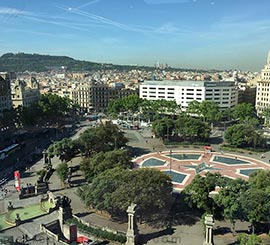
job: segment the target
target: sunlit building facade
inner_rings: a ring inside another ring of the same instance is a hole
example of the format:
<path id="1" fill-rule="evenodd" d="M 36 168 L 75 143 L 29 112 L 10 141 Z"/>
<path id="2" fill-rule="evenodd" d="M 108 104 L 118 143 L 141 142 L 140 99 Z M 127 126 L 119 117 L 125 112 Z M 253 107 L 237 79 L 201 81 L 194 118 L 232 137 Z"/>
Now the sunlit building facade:
<path id="1" fill-rule="evenodd" d="M 270 50 L 268 53 L 267 62 L 263 69 L 261 71 L 261 76 L 259 80 L 257 82 L 256 104 L 256 106 L 257 114 L 260 115 L 263 113 L 264 109 L 270 107 Z"/>
<path id="2" fill-rule="evenodd" d="M 145 81 L 144 84 L 140 85 L 140 88 L 139 92 L 140 98 L 150 100 L 158 100 L 162 99 L 167 100 L 175 100 L 178 105 L 180 105 L 182 110 L 184 111 L 187 109 L 189 102 L 195 100 L 201 102 L 205 100 L 212 101 L 216 102 L 221 109 L 233 108 L 237 104 L 238 100 L 238 92 L 237 87 L 233 81 L 194 81 L 172 80 L 167 80 L 163 81 Z"/>

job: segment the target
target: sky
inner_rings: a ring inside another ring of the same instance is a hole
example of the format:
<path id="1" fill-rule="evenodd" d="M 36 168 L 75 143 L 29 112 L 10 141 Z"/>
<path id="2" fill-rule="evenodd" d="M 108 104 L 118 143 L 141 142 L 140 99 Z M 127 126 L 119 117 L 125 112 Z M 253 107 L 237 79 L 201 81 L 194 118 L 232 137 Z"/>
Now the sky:
<path id="1" fill-rule="evenodd" d="M 266 62 L 267 53 L 270 48 L 270 0 L 265 0 L 0 0 L 0 54 L 11 52 L 15 53 L 19 52 L 69 56 L 76 59 L 106 63 L 153 66 L 157 62 L 180 68 L 215 69 L 234 69 L 260 71 Z"/>

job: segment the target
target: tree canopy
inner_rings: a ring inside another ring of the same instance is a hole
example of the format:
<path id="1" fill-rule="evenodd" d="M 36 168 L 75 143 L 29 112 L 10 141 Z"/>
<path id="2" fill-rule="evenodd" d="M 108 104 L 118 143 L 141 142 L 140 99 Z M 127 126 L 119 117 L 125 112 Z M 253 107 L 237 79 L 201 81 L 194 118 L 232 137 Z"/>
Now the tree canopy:
<path id="1" fill-rule="evenodd" d="M 63 139 L 55 142 L 48 147 L 48 152 L 50 157 L 57 156 L 59 157 L 61 161 L 68 161 L 72 159 L 78 151 L 78 147 L 76 144 L 76 142 L 69 138 L 65 138 Z"/>
<path id="2" fill-rule="evenodd" d="M 205 212 L 212 213 L 214 213 L 215 206 L 214 199 L 208 195 L 210 192 L 215 190 L 215 188 L 218 184 L 220 182 L 221 176 L 219 173 L 212 173 L 208 172 L 204 177 L 200 175 L 196 175 L 195 177 L 189 185 L 184 189 L 184 193 L 187 195 L 186 200 L 189 204 L 190 206 L 195 207 Z"/>
<path id="3" fill-rule="evenodd" d="M 112 123 L 108 121 L 99 125 L 97 128 L 92 128 L 88 129 L 82 133 L 77 141 L 78 147 L 82 154 L 83 154 L 87 157 L 92 156 L 94 153 L 110 151 L 114 149 L 117 149 L 125 146 L 127 142 L 127 138 L 124 136 L 123 132 L 120 131 L 117 126 Z"/>
<path id="4" fill-rule="evenodd" d="M 227 142 L 233 146 L 238 147 L 251 147 L 255 148 L 258 146 L 263 146 L 265 145 L 265 141 L 263 137 L 257 132 L 256 131 L 254 127 L 248 124 L 235 124 L 235 125 L 228 127 L 226 131 L 225 132 L 225 138 Z"/>
<path id="5" fill-rule="evenodd" d="M 132 165 L 131 158 L 126 150 L 125 150 L 117 149 L 119 150 L 115 150 L 106 152 L 100 152 L 96 154 L 89 158 L 84 158 L 79 168 L 83 171 L 84 175 L 88 182 L 91 182 L 94 177 L 103 172 L 106 170 L 111 169 L 117 167 L 119 167 L 123 169 L 131 169 Z"/>
<path id="6" fill-rule="evenodd" d="M 114 217 L 123 219 L 126 215 L 126 210 L 131 203 L 135 203 L 139 206 L 140 213 L 145 220 L 151 217 L 170 205 L 172 200 L 171 194 L 172 190 L 172 186 L 170 177 L 160 171 L 152 169 L 141 169 L 134 171 L 125 170 L 117 167 L 117 168 L 107 170 L 93 179 L 92 183 L 79 190 L 79 194 L 86 205 L 90 205 L 97 209 L 107 211 Z"/>
<path id="7" fill-rule="evenodd" d="M 193 101 L 192 101 L 188 104 L 187 113 L 203 118 L 203 120 L 207 122 L 212 123 L 219 121 L 221 118 L 221 112 L 220 112 L 218 104 L 212 101 L 205 100 L 201 102 L 195 100 Z"/>
<path id="8" fill-rule="evenodd" d="M 233 109 L 232 114 L 233 119 L 238 120 L 239 120 L 239 123 L 244 123 L 251 119 L 252 118 L 256 118 L 256 114 L 255 109 L 253 105 L 249 103 L 239 103 L 241 104 L 237 104 Z"/>
<path id="9" fill-rule="evenodd" d="M 64 183 L 67 178 L 68 178 L 68 166 L 66 162 L 63 162 L 59 164 L 58 165 L 56 169 L 56 171 L 62 183 Z"/>

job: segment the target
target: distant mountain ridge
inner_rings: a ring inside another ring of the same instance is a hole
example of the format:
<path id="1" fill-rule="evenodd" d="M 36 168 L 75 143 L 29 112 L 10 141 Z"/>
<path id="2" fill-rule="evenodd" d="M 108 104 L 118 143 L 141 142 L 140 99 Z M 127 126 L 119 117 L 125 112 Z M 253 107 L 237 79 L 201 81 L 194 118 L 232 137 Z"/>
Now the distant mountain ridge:
<path id="1" fill-rule="evenodd" d="M 4 71 L 13 72 L 22 72 L 26 71 L 35 72 L 43 72 L 53 70 L 59 70 L 63 66 L 67 67 L 69 71 L 78 72 L 88 72 L 103 69 L 112 69 L 125 70 L 138 69 L 138 68 L 151 71 L 157 68 L 148 66 L 124 65 L 118 65 L 85 61 L 77 60 L 67 56 L 41 55 L 42 54 L 13 53 L 5 53 L 0 58 L 0 72 L 6 72 Z M 205 72 L 208 70 L 198 69 L 192 69 L 172 68 L 170 67 L 165 70 L 182 71 L 188 71 Z M 217 70 L 211 70 L 214 71 L 219 71 Z"/>
<path id="2" fill-rule="evenodd" d="M 89 71 L 98 69 L 111 68 L 115 65 L 109 64 L 104 64 L 87 61 L 76 60 L 67 56 L 61 56 L 45 55 L 37 54 L 15 53 L 17 54 L 11 53 L 6 53 L 0 57 L 0 71 L 20 72 L 27 71 L 32 71 L 41 72 L 50 70 L 53 68 L 59 68 L 62 66 L 66 66 L 69 70 L 74 71 Z"/>

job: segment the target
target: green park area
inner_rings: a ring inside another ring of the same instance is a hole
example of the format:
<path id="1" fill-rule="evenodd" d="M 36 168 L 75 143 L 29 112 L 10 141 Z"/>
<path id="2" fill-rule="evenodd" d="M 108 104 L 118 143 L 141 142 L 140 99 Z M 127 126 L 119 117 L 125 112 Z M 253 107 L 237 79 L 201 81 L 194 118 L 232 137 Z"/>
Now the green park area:
<path id="1" fill-rule="evenodd" d="M 5 213 L 0 214 L 0 231 L 11 227 L 15 226 L 15 221 L 17 214 L 18 214 L 22 222 L 27 220 L 32 219 L 37 217 L 48 213 L 50 208 L 53 208 L 53 204 L 52 204 L 48 201 L 43 201 L 45 202 L 35 204 L 30 206 L 14 208 Z"/>

